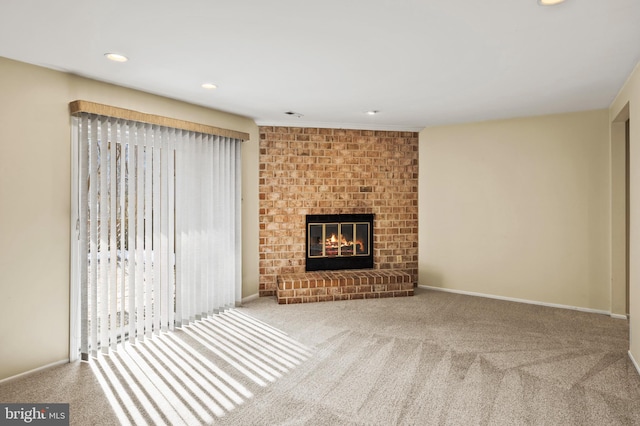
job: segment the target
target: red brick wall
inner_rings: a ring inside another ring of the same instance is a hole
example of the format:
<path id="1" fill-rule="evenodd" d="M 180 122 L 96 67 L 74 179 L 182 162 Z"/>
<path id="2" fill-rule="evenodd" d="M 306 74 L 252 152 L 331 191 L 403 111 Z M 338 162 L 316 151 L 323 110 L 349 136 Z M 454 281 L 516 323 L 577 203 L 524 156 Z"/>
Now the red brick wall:
<path id="1" fill-rule="evenodd" d="M 418 132 L 405 132 L 281 127 L 260 127 L 259 219 L 260 223 L 259 291 L 261 296 L 275 295 L 277 275 L 305 272 L 305 214 L 357 213 L 375 213 L 374 232 L 374 269 L 401 269 L 411 273 L 414 284 L 417 280 L 418 240 Z"/>

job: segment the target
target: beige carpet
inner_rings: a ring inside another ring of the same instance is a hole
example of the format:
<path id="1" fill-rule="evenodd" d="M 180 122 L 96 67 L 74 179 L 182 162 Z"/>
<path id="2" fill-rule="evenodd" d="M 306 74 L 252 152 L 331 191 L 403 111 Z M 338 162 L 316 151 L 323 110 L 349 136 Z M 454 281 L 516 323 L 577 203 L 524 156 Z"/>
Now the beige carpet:
<path id="1" fill-rule="evenodd" d="M 213 319 L 93 361 L 62 366 L 0 385 L 0 402 L 70 402 L 72 424 L 137 424 L 322 425 L 539 425 L 640 425 L 640 379 L 628 357 L 628 322 L 599 315 L 417 289 L 415 297 L 279 306 L 270 298 L 260 299 Z"/>

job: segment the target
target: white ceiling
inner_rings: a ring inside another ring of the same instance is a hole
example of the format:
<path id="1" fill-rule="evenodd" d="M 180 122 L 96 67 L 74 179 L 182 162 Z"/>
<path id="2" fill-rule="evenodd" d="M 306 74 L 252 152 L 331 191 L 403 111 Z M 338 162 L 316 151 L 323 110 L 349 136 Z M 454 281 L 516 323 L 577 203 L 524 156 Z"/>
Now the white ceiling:
<path id="1" fill-rule="evenodd" d="M 258 124 L 416 130 L 433 125 L 606 108 L 640 59 L 640 0 L 570 0 L 558 6 L 541 7 L 533 0 L 326 0 L 313 2 L 302 0 L 2 0 L 0 7 L 0 56 L 61 70 L 254 118 Z M 107 52 L 123 53 L 131 59 L 125 64 L 112 63 L 102 56 Z M 199 86 L 208 81 L 218 84 L 218 90 L 208 91 Z M 301 119 L 285 115 L 286 110 L 305 114 Z M 374 117 L 363 113 L 368 110 L 380 110 Z"/>

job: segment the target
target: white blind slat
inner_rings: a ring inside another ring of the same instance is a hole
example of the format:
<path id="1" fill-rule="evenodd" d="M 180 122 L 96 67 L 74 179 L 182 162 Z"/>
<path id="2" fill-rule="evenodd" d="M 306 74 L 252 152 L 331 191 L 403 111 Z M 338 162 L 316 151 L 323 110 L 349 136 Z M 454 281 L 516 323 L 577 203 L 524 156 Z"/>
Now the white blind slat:
<path id="1" fill-rule="evenodd" d="M 88 278 L 89 274 L 88 264 L 86 255 L 89 251 L 88 226 L 88 216 L 89 190 L 88 186 L 89 178 L 89 141 L 88 116 L 86 115 L 79 118 L 80 133 L 78 142 L 79 154 L 79 207 L 79 248 L 80 258 L 78 259 L 80 268 L 80 310 L 81 332 L 80 336 L 81 354 L 89 354 L 89 282 Z"/>
<path id="2" fill-rule="evenodd" d="M 99 258 L 100 266 L 100 275 L 98 284 L 100 293 L 99 305 L 100 315 L 100 344 L 104 352 L 108 351 L 108 342 L 109 338 L 108 329 L 109 327 L 108 318 L 109 283 L 110 285 L 109 268 L 109 254 L 108 250 L 109 240 L 109 207 L 108 186 L 109 182 L 108 163 L 108 126 L 104 123 L 100 127 L 99 153 L 100 159 L 100 167 L 99 171 L 100 181 L 100 195 L 99 204 L 100 220 L 98 225 L 100 232 Z"/>
<path id="3" fill-rule="evenodd" d="M 145 152 L 145 162 L 144 166 L 145 174 L 144 229 L 144 248 L 145 258 L 144 265 L 145 295 L 145 303 L 144 312 L 139 314 L 144 316 L 144 333 L 146 337 L 151 337 L 152 333 L 153 292 L 153 254 L 152 250 L 153 244 L 153 226 L 152 222 L 153 218 L 152 212 L 153 206 L 152 192 L 153 166 L 153 138 L 152 131 L 150 126 L 145 126 L 146 141 Z"/>
<path id="4" fill-rule="evenodd" d="M 175 321 L 176 327 L 181 327 L 183 320 L 184 286 L 183 286 L 185 270 L 182 266 L 184 252 L 186 244 L 183 234 L 185 229 L 184 222 L 184 212 L 179 208 L 183 203 L 185 186 L 184 181 L 185 177 L 183 172 L 184 156 L 182 148 L 184 143 L 183 138 L 183 131 L 178 131 L 177 136 L 175 158 L 175 172 L 176 196 L 175 200 L 176 204 L 175 214 L 176 224 L 176 249 L 175 262 L 176 273 L 175 294 L 176 298 Z"/>
<path id="5" fill-rule="evenodd" d="M 242 299 L 242 218 L 240 213 L 242 208 L 242 176 L 241 172 L 242 144 L 235 142 L 234 152 L 235 170 L 234 174 L 235 190 L 235 208 L 233 214 L 235 221 L 235 254 L 234 258 L 235 268 L 235 274 L 234 279 L 235 285 L 234 306 L 241 303 Z"/>
<path id="6" fill-rule="evenodd" d="M 206 204 L 204 208 L 206 225 L 204 242 L 205 242 L 207 255 L 205 263 L 206 267 L 206 279 L 208 284 L 207 311 L 210 314 L 214 314 L 216 309 L 216 284 L 214 279 L 216 267 L 214 249 L 215 251 L 216 240 L 212 229 L 215 222 L 213 194 L 215 190 L 214 183 L 214 172 L 212 167 L 205 167 L 206 175 L 203 180 L 207 185 L 205 190 L 208 195 L 206 199 Z M 213 136 L 208 135 L 205 145 L 206 155 L 206 161 L 211 164 L 214 150 Z"/>
<path id="7" fill-rule="evenodd" d="M 161 159 L 161 174 L 160 201 L 161 205 L 160 212 L 160 248 L 161 252 L 160 291 L 161 298 L 160 315 L 159 319 L 162 331 L 168 331 L 168 315 L 170 295 L 168 294 L 169 284 L 168 286 L 169 272 L 169 255 L 168 238 L 169 228 L 168 217 L 169 205 L 168 186 L 169 176 L 172 171 L 168 166 L 168 140 L 167 130 L 164 128 L 160 135 L 161 139 L 160 149 Z"/>
<path id="8" fill-rule="evenodd" d="M 136 301 L 136 335 L 138 339 L 144 339 L 144 327 L 145 285 L 144 281 L 145 263 L 146 260 L 144 247 L 145 243 L 144 225 L 145 205 L 145 152 L 146 148 L 144 145 L 145 131 L 143 126 L 136 124 L 136 141 L 137 179 L 136 192 L 137 196 L 136 205 L 136 243 L 134 256 L 136 263 L 136 289 L 135 293 Z"/>
<path id="9" fill-rule="evenodd" d="M 128 319 L 129 323 L 128 332 L 130 342 L 135 342 L 136 336 L 136 298 L 137 294 L 136 267 L 136 240 L 137 232 L 136 213 L 137 193 L 136 189 L 137 183 L 137 146 L 135 146 L 135 126 L 131 126 L 127 125 L 127 168 L 128 172 L 127 187 L 127 212 L 128 218 L 127 225 L 128 243 L 127 247 L 128 261 Z"/>
<path id="10" fill-rule="evenodd" d="M 188 182 L 186 190 L 187 194 L 185 201 L 191 208 L 187 210 L 187 221 L 185 225 L 187 229 L 187 273 L 186 288 L 188 296 L 186 308 L 187 317 L 190 322 L 195 320 L 198 313 L 197 300 L 200 285 L 197 256 L 197 238 L 196 227 L 200 225 L 197 220 L 197 213 L 199 197 L 198 187 L 195 184 L 194 171 L 195 167 L 187 169 Z M 197 146 L 196 135 L 190 134 L 190 144 L 187 145 L 188 165 L 197 164 L 198 157 L 196 152 Z"/>
<path id="11" fill-rule="evenodd" d="M 110 281 L 109 290 L 109 338 L 110 346 L 114 349 L 116 348 L 118 331 L 117 317 L 118 309 L 118 287 L 120 284 L 118 270 L 118 245 L 117 230 L 118 210 L 117 212 L 118 196 L 117 161 L 116 126 L 114 120 L 109 120 L 108 125 L 108 131 L 109 139 L 108 143 L 109 163 L 109 245 L 109 277 Z"/>
<path id="12" fill-rule="evenodd" d="M 167 143 L 168 170 L 167 189 L 168 195 L 167 199 L 168 207 L 168 255 L 169 259 L 168 264 L 168 286 L 167 293 L 170 297 L 167 308 L 168 317 L 167 320 L 169 329 L 173 331 L 175 320 L 175 309 L 172 308 L 175 304 L 175 293 L 176 289 L 175 284 L 176 279 L 175 260 L 175 196 L 175 178 L 171 178 L 175 176 L 175 147 L 176 133 L 179 132 L 172 128 Z"/>
<path id="13" fill-rule="evenodd" d="M 214 187 L 212 198 L 215 217 L 220 218 L 220 222 L 213 223 L 212 232 L 216 241 L 224 228 L 225 224 L 221 221 L 223 217 L 223 198 L 221 193 L 223 172 L 221 168 L 221 145 L 218 137 L 212 149 L 212 180 Z M 213 261 L 215 266 L 214 271 L 213 283 L 215 290 L 216 298 L 215 303 L 215 307 L 218 312 L 224 304 L 224 294 L 221 293 L 220 289 L 222 277 L 221 275 L 224 267 L 224 261 L 223 257 L 224 249 L 224 244 L 218 244 L 214 246 L 212 253 Z"/>
<path id="14" fill-rule="evenodd" d="M 152 301 L 153 300 L 151 320 L 152 329 L 155 334 L 159 333 L 161 328 L 160 321 L 161 317 L 160 313 L 163 298 L 161 292 L 161 266 L 163 261 L 162 257 L 161 242 L 161 188 L 162 184 L 161 179 L 161 171 L 162 167 L 161 160 L 161 149 L 160 132 L 157 127 L 153 133 L 153 153 L 152 196 L 152 221 L 151 225 L 152 231 L 152 244 L 151 248 L 153 255 L 153 285 L 152 289 L 153 293 Z"/>
<path id="15" fill-rule="evenodd" d="M 118 219 L 120 224 L 119 228 L 119 279 L 120 283 L 119 296 L 120 314 L 118 318 L 118 333 L 124 333 L 126 310 L 127 310 L 126 301 L 126 296 L 128 292 L 126 285 L 126 273 L 127 267 L 126 254 L 127 256 L 125 239 L 126 235 L 126 220 L 127 218 L 125 200 L 127 199 L 126 194 L 126 166 L 126 150 L 128 142 L 128 134 L 118 121 L 117 131 L 118 135 L 118 141 L 122 141 L 118 145 L 119 155 L 118 153 L 119 171 L 119 192 L 118 201 L 119 217 Z"/>
<path id="16" fill-rule="evenodd" d="M 98 297 L 98 240 L 99 236 L 98 231 L 98 184 L 98 167 L 99 163 L 98 158 L 98 120 L 95 115 L 90 121 L 91 126 L 89 144 L 90 142 L 90 168 L 89 173 L 90 177 L 89 188 L 89 204 L 87 207 L 90 213 L 90 231 L 89 235 L 90 247 L 90 268 L 88 288 L 88 295 L 91 319 L 89 332 L 91 336 L 90 341 L 91 350 L 94 356 L 97 354 L 98 346 L 98 307 L 97 303 Z"/>
<path id="17" fill-rule="evenodd" d="M 204 206 L 208 197 L 199 176 L 197 188 L 198 192 L 197 199 L 198 207 L 194 212 L 196 216 L 195 223 L 197 224 L 194 230 L 196 237 L 196 245 L 195 249 L 198 255 L 195 267 L 198 274 L 198 291 L 195 299 L 196 307 L 196 319 L 200 319 L 207 315 L 206 304 L 207 291 L 206 274 L 205 276 L 207 256 L 205 241 L 205 237 Z M 197 146 L 196 159 L 198 167 L 201 172 L 206 162 L 203 137 L 200 133 L 197 137 Z"/>

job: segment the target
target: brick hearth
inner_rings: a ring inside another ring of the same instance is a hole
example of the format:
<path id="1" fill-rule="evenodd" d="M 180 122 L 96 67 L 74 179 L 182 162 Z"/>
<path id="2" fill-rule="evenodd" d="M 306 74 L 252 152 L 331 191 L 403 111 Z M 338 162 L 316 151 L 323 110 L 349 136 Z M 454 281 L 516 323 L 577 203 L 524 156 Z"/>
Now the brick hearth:
<path id="1" fill-rule="evenodd" d="M 322 271 L 292 274 L 278 276 L 277 299 L 279 304 L 305 303 L 312 302 L 393 297 L 412 296 L 414 291 L 411 274 L 396 270 L 345 270 L 343 271 Z"/>
<path id="2" fill-rule="evenodd" d="M 259 266 L 259 296 L 276 296 L 278 276 L 305 273 L 305 215 L 310 214 L 348 214 L 371 213 L 375 215 L 374 232 L 374 270 L 402 271 L 409 274 L 411 283 L 417 282 L 418 227 L 418 133 L 405 132 L 286 127 L 260 127 L 259 218 L 260 255 Z"/>

